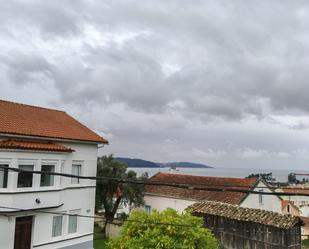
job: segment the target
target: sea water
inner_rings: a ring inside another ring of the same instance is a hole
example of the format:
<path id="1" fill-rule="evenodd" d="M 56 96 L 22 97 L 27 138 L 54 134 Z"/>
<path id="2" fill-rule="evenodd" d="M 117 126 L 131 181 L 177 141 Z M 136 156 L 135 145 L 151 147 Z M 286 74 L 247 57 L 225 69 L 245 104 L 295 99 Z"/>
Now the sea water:
<path id="1" fill-rule="evenodd" d="M 159 172 L 170 172 L 175 173 L 195 175 L 202 176 L 206 176 L 229 177 L 235 177 L 242 178 L 246 177 L 251 174 L 272 173 L 273 178 L 274 178 L 278 181 L 282 182 L 286 182 L 290 173 L 303 174 L 309 174 L 309 171 L 291 170 L 269 169 L 263 169 L 241 168 L 177 168 L 177 170 L 172 170 L 171 172 L 169 168 L 128 168 L 128 170 L 133 170 L 139 174 L 137 175 L 147 172 L 150 177 Z M 304 176 L 300 175 L 296 177 L 300 180 L 304 178 L 309 178 L 309 176 Z"/>

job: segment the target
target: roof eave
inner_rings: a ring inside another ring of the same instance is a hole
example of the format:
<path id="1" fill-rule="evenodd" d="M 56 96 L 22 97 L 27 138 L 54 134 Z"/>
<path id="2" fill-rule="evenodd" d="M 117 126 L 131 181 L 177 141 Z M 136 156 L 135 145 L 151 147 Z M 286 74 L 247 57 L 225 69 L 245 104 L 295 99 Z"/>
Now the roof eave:
<path id="1" fill-rule="evenodd" d="M 33 135 L 29 135 L 13 133 L 6 133 L 0 132 L 0 136 L 4 136 L 18 138 L 36 139 L 41 140 L 49 140 L 56 141 L 69 142 L 82 143 L 95 144 L 99 145 L 103 144 L 104 145 L 108 145 L 109 143 L 108 141 L 102 138 L 102 140 L 81 140 L 77 139 L 65 138 L 52 137 Z"/>

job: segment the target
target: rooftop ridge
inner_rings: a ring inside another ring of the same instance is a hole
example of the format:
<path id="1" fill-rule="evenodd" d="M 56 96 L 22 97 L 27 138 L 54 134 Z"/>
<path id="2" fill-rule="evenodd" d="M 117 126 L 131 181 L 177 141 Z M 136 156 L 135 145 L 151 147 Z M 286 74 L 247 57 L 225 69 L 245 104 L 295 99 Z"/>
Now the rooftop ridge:
<path id="1" fill-rule="evenodd" d="M 0 134 L 40 137 L 81 141 L 109 144 L 107 140 L 67 113 L 67 112 L 60 110 L 48 108 L 25 104 L 4 100 L 0 100 Z"/>
<path id="2" fill-rule="evenodd" d="M 226 179 L 231 179 L 244 180 L 248 180 L 253 179 L 258 180 L 258 178 L 256 177 L 249 178 L 233 177 L 214 176 L 210 176 L 202 175 L 203 176 L 198 175 L 194 175 L 178 173 L 177 175 L 177 173 L 165 172 L 158 172 L 158 173 L 153 176 L 153 177 L 157 176 L 161 174 L 170 175 L 181 176 L 196 177 L 209 178 Z"/>
<path id="3" fill-rule="evenodd" d="M 34 105 L 21 103 L 7 100 L 0 99 L 0 102 L 4 102 L 9 103 L 14 105 L 18 105 L 27 107 L 41 109 L 45 110 L 54 111 L 65 113 L 66 113 L 66 112 L 62 110 L 56 109 L 45 107 L 38 106 Z"/>
<path id="4" fill-rule="evenodd" d="M 263 210 L 255 208 L 251 208 L 241 207 L 238 205 L 213 201 L 204 201 L 198 202 L 188 207 L 188 209 L 192 209 L 193 213 L 197 213 L 204 214 L 214 215 L 228 218 L 241 221 L 253 222 L 271 226 L 286 229 L 288 229 L 298 223 L 302 222 L 300 218 L 297 216 L 288 215 L 266 210 Z"/>

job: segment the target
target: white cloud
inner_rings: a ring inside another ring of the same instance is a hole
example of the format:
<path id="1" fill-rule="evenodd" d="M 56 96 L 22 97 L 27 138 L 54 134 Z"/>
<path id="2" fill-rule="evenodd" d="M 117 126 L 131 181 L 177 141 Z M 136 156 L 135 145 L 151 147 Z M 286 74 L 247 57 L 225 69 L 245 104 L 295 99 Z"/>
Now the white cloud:
<path id="1" fill-rule="evenodd" d="M 206 159 L 213 158 L 217 158 L 221 157 L 226 154 L 224 151 L 218 150 L 209 149 L 203 150 L 197 148 L 193 148 L 193 155 L 199 158 Z"/>

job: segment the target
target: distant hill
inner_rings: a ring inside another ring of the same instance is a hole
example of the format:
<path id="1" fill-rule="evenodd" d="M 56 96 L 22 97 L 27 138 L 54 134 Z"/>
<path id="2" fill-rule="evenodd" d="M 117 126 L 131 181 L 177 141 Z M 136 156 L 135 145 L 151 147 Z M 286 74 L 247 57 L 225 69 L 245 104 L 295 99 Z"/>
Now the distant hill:
<path id="1" fill-rule="evenodd" d="M 139 159 L 135 159 L 120 157 L 116 157 L 115 160 L 127 164 L 129 168 L 130 167 L 150 168 L 160 168 L 166 167 L 171 168 L 169 167 L 176 168 L 213 168 L 209 166 L 208 165 L 196 163 L 186 162 L 175 162 L 161 163 L 157 163 L 150 161 Z"/>
<path id="2" fill-rule="evenodd" d="M 134 159 L 128 158 L 116 157 L 115 160 L 116 160 L 123 163 L 127 164 L 129 168 L 130 167 L 153 168 L 158 168 L 161 166 L 153 162 L 140 159 Z"/>
<path id="3" fill-rule="evenodd" d="M 203 164 L 198 163 L 184 162 L 170 162 L 168 163 L 162 163 L 158 164 L 162 167 L 166 167 L 179 168 L 213 168 L 213 167 Z"/>

